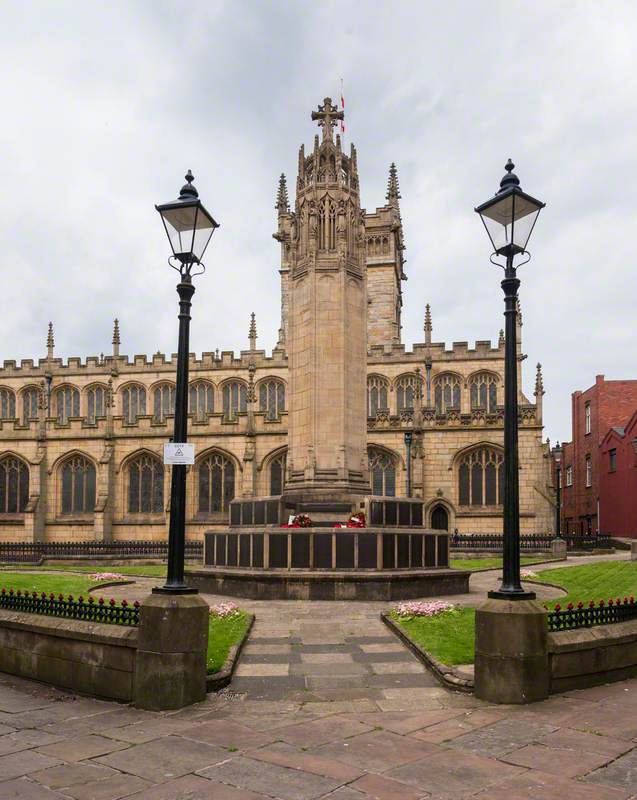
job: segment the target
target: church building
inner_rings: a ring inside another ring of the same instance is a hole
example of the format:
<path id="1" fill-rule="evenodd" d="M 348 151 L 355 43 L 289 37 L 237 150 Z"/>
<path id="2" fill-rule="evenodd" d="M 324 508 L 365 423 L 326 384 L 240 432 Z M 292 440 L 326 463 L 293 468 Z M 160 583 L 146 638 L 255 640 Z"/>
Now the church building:
<path id="1" fill-rule="evenodd" d="M 228 526 L 229 503 L 233 498 L 301 493 L 315 482 L 355 494 L 381 496 L 413 495 L 424 500 L 425 526 L 468 534 L 502 532 L 503 458 L 504 339 L 454 342 L 451 346 L 433 340 L 432 309 L 425 307 L 423 340 L 407 348 L 401 340 L 405 246 L 397 169 L 390 165 L 385 203 L 371 211 L 360 208 L 357 151 L 352 144 L 347 155 L 333 126 L 342 115 L 327 97 L 311 117 L 322 129 L 307 154 L 301 145 L 292 205 L 285 176 L 281 175 L 276 200 L 276 240 L 280 243 L 281 319 L 277 345 L 269 354 L 258 348 L 255 314 L 250 319 L 247 348 L 239 353 L 218 350 L 190 356 L 189 441 L 195 444 L 196 460 L 187 475 L 186 538 L 199 540 L 206 530 Z M 55 356 L 53 325 L 49 325 L 46 358 L 5 362 L 0 370 L 0 541 L 160 540 L 167 538 L 170 468 L 163 465 L 163 446 L 172 435 L 175 391 L 176 356 L 122 355 L 119 326 L 115 319 L 110 355 L 63 359 Z M 545 533 L 552 529 L 554 517 L 548 447 L 542 442 L 542 375 L 538 363 L 533 404 L 519 393 L 519 457 L 521 533 Z M 330 309 L 345 304 L 352 332 L 331 330 Z M 518 309 L 518 386 L 522 386 L 522 316 Z M 344 369 L 328 372 L 334 385 L 321 381 L 321 368 L 333 357 Z M 322 469 L 322 456 L 328 452 L 336 468 Z M 408 450 L 404 434 L 412 435 Z"/>

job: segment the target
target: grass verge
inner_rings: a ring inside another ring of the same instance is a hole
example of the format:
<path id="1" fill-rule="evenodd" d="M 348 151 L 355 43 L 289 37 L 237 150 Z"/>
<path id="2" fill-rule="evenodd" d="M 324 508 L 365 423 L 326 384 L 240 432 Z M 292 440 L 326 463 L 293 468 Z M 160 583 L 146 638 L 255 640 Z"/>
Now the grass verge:
<path id="1" fill-rule="evenodd" d="M 12 589 L 33 592 L 33 591 L 68 595 L 72 593 L 75 597 L 80 594 L 86 594 L 90 588 L 94 587 L 99 584 L 81 575 L 50 574 L 21 571 L 19 572 L 2 570 L 0 574 L 0 588 Z M 109 587 L 103 591 L 108 595 Z"/>
<path id="2" fill-rule="evenodd" d="M 431 617 L 414 617 L 407 619 L 398 617 L 395 612 L 391 612 L 392 619 L 404 629 L 418 645 L 444 664 L 449 666 L 473 663 L 475 643 L 474 623 L 475 613 L 473 608 L 459 608 Z"/>
<path id="3" fill-rule="evenodd" d="M 451 559 L 450 566 L 455 569 L 459 569 L 473 571 L 494 568 L 502 568 L 503 561 L 501 557 L 489 557 L 487 558 L 459 559 Z M 545 557 L 521 557 L 521 565 L 526 566 L 534 564 L 543 563 L 551 560 L 550 556 Z"/>
<path id="4" fill-rule="evenodd" d="M 579 600 L 586 604 L 590 600 L 598 601 L 602 599 L 606 601 L 611 598 L 630 596 L 637 596 L 637 562 L 623 561 L 616 561 L 571 567 L 542 570 L 538 575 L 537 581 L 557 584 L 568 592 L 567 596 L 545 603 L 551 610 L 557 602 L 564 609 L 570 601 L 575 605 Z"/>
<path id="5" fill-rule="evenodd" d="M 14 565 L 0 568 L 0 580 L 6 569 L 17 572 L 30 571 L 36 570 L 40 572 L 63 573 L 63 572 L 86 573 L 113 572 L 128 576 L 166 577 L 167 565 L 147 565 L 127 566 L 113 565 L 102 561 L 97 563 L 77 565 L 56 564 L 37 566 L 23 566 Z"/>
<path id="6" fill-rule="evenodd" d="M 209 637 L 207 659 L 207 674 L 213 674 L 222 669 L 229 652 L 230 648 L 240 642 L 248 627 L 250 617 L 243 611 L 228 617 L 223 618 L 210 616 L 209 627 Z"/>

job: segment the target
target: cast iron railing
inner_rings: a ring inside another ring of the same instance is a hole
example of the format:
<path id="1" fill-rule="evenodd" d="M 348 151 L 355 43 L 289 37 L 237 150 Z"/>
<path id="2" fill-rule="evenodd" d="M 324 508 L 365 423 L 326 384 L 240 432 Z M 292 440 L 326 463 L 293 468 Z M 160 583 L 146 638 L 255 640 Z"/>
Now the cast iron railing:
<path id="1" fill-rule="evenodd" d="M 593 600 L 586 604 L 581 602 L 574 606 L 571 602 L 564 610 L 557 603 L 553 611 L 549 611 L 548 618 L 549 631 L 553 632 L 569 630 L 606 624 L 612 624 L 637 619 L 637 605 L 633 597 L 625 597 L 606 601 L 600 600 L 596 605 Z"/>
<path id="2" fill-rule="evenodd" d="M 451 550 L 501 550 L 503 540 L 501 534 L 452 534 L 450 538 Z M 566 542 L 568 550 L 583 550 L 606 549 L 611 548 L 610 535 L 601 533 L 593 535 L 566 535 L 562 537 Z M 556 538 L 552 535 L 534 535 L 526 534 L 520 536 L 520 550 L 551 550 L 551 544 Z"/>
<path id="3" fill-rule="evenodd" d="M 87 541 L 73 542 L 0 543 L 0 561 L 14 563 L 35 563 L 44 558 L 163 558 L 167 558 L 168 542 L 148 541 L 127 541 L 105 542 Z M 185 544 L 185 558 L 203 559 L 203 541 L 187 540 Z"/>
<path id="4" fill-rule="evenodd" d="M 93 622 L 131 626 L 137 626 L 139 622 L 140 604 L 136 601 L 132 604 L 128 604 L 126 600 L 122 600 L 120 606 L 112 599 L 106 602 L 102 597 L 97 600 L 91 595 L 86 601 L 81 595 L 77 600 L 71 595 L 65 596 L 61 594 L 49 594 L 2 588 L 0 592 L 0 608 L 50 616 L 82 620 Z"/>

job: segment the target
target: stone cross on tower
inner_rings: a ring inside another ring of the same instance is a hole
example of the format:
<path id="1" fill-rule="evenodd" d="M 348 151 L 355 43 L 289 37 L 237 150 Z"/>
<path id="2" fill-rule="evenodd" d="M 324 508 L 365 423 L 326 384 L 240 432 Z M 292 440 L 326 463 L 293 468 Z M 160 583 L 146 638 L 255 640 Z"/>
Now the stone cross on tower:
<path id="1" fill-rule="evenodd" d="M 322 128 L 323 136 L 323 142 L 333 140 L 332 130 L 337 120 L 344 120 L 344 112 L 337 109 L 337 106 L 332 105 L 331 98 L 326 97 L 323 104 L 318 106 L 318 111 L 311 111 L 311 119 L 317 121 Z"/>

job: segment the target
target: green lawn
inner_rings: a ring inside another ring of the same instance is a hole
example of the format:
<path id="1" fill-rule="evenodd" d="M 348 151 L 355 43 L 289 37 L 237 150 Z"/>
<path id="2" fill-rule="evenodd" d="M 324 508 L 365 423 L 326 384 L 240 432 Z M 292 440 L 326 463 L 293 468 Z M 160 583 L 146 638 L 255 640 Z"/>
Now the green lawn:
<path id="1" fill-rule="evenodd" d="M 487 558 L 459 559 L 451 559 L 450 564 L 451 568 L 473 571 L 491 568 L 502 568 L 502 557 L 489 557 Z M 543 558 L 531 557 L 521 557 L 521 564 L 523 567 L 533 564 L 543 563 L 551 560 L 550 557 Z"/>
<path id="2" fill-rule="evenodd" d="M 421 647 L 443 663 L 448 665 L 465 664 L 473 663 L 475 639 L 474 634 L 474 609 L 463 608 L 431 617 L 415 617 L 403 621 L 392 612 L 392 617 Z"/>
<path id="3" fill-rule="evenodd" d="M 637 562 L 623 561 L 619 562 L 607 562 L 567 568 L 558 568 L 540 571 L 537 580 L 559 585 L 568 592 L 568 596 L 545 603 L 552 609 L 557 602 L 564 609 L 570 601 L 575 605 L 579 600 L 586 604 L 591 600 L 597 602 L 601 599 L 606 601 L 610 598 L 624 597 L 633 595 L 637 597 Z"/>
<path id="4" fill-rule="evenodd" d="M 86 594 L 88 589 L 98 584 L 81 575 L 61 574 L 40 574 L 23 571 L 9 571 L 1 570 L 0 575 L 0 588 L 25 590 L 30 592 L 34 591 L 67 595 L 71 594 L 76 597 L 81 594 Z M 106 595 L 109 589 L 104 589 Z"/>
<path id="5" fill-rule="evenodd" d="M 111 572 L 129 576 L 165 577 L 167 569 L 166 565 L 115 566 L 103 563 L 91 563 L 93 564 L 67 565 L 68 564 L 33 566 L 24 567 L 17 565 L 12 565 L 9 567 L 0 567 L 0 578 L 6 568 L 12 571 L 35 570 L 46 572 L 65 572 L 88 573 L 90 574 L 104 572 Z"/>
<path id="6" fill-rule="evenodd" d="M 568 596 L 545 603 L 551 609 L 558 602 L 564 609 L 570 601 L 575 604 L 580 600 L 587 604 L 590 599 L 596 601 L 633 595 L 637 597 L 637 562 L 621 561 L 542 570 L 538 575 L 538 581 L 551 583 L 562 587 L 568 592 Z M 447 612 L 434 617 L 417 617 L 403 621 L 392 613 L 393 619 L 401 625 L 421 647 L 443 663 L 449 665 L 474 663 L 474 637 L 475 611 L 469 608 L 463 608 L 453 613 Z"/>
<path id="7" fill-rule="evenodd" d="M 209 638 L 207 658 L 207 673 L 211 674 L 220 671 L 231 647 L 239 642 L 248 628 L 249 618 L 246 613 L 241 612 L 230 617 L 222 618 L 211 616 L 209 624 Z"/>

